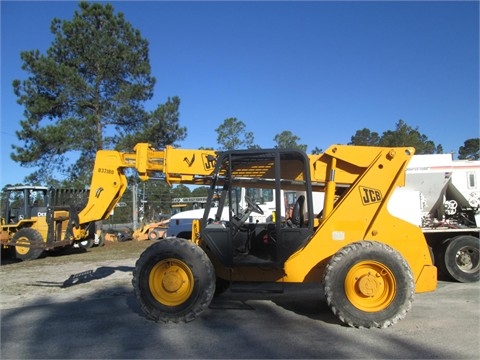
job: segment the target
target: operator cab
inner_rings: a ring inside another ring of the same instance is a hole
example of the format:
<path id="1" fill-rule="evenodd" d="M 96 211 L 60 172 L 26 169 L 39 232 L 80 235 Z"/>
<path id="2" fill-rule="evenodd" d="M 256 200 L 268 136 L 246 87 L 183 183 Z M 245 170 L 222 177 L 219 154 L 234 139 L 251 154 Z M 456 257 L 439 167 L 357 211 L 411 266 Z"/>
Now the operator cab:
<path id="1" fill-rule="evenodd" d="M 313 234 L 313 210 L 309 160 L 305 153 L 295 150 L 274 149 L 228 151 L 219 155 L 208 196 L 201 228 L 201 236 L 209 248 L 226 266 L 239 265 L 258 265 L 282 268 L 286 260 L 295 252 L 304 247 Z M 265 202 L 264 197 L 275 199 L 270 212 L 267 216 L 261 204 Z M 217 203 L 215 217 L 210 216 L 214 202 L 213 197 Z M 246 194 L 243 199 L 239 196 L 241 187 L 247 189 Z"/>
<path id="2" fill-rule="evenodd" d="M 46 216 L 47 193 L 48 189 L 47 187 L 35 186 L 14 186 L 5 188 L 2 200 L 2 217 L 6 225 L 11 224 L 16 224 L 23 220 L 27 220 L 41 215 Z"/>

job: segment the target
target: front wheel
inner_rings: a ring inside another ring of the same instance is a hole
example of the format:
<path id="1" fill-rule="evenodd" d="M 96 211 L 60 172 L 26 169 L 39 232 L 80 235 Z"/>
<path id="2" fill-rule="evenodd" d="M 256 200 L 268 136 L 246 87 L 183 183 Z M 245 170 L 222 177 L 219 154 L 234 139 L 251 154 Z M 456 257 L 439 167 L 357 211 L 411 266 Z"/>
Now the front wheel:
<path id="1" fill-rule="evenodd" d="M 15 250 L 17 258 L 23 260 L 33 260 L 38 258 L 42 256 L 44 251 L 44 244 L 42 236 L 37 230 L 30 228 L 23 228 L 14 234 L 13 239 L 12 239 L 15 244 Z"/>
<path id="2" fill-rule="evenodd" d="M 215 275 L 213 266 L 209 258 L 199 246 L 187 240 L 175 238 L 171 238 L 155 243 L 145 250 L 137 261 L 133 274 L 132 284 L 134 288 L 135 296 L 147 318 L 157 321 L 168 322 L 187 322 L 192 320 L 209 306 L 215 292 Z"/>
<path id="3" fill-rule="evenodd" d="M 331 259 L 324 273 L 324 290 L 327 302 L 333 313 L 343 322 L 353 327 L 370 328 L 383 328 L 393 325 L 399 320 L 404 318 L 411 307 L 414 293 L 414 282 L 411 270 L 407 263 L 400 253 L 383 243 L 368 241 L 361 241 L 349 245 L 339 250 Z"/>

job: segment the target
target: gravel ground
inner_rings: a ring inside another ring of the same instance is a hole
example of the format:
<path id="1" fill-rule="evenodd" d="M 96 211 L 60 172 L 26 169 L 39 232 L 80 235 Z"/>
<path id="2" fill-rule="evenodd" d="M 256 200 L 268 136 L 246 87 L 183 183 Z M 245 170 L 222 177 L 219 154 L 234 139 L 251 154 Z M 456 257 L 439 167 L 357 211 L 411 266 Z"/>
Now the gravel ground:
<path id="1" fill-rule="evenodd" d="M 412 309 L 404 320 L 387 329 L 355 329 L 342 325 L 329 309 L 320 290 L 314 287 L 301 290 L 286 288 L 285 294 L 240 294 L 228 291 L 216 298 L 199 318 L 187 324 L 163 324 L 147 320 L 135 300 L 131 283 L 132 273 L 136 260 L 144 249 L 154 242 L 148 241 L 122 243 L 109 243 L 104 247 L 91 249 L 85 252 L 71 251 L 56 252 L 44 258 L 28 262 L 14 262 L 3 259 L 0 273 L 1 359 L 58 359 L 75 358 L 84 359 L 191 358 L 195 359 L 234 358 L 282 358 L 449 359 L 478 359 L 480 332 L 480 296 L 478 283 L 464 284 L 440 281 L 436 292 L 416 294 Z"/>
<path id="2" fill-rule="evenodd" d="M 153 243 L 149 241 L 128 241 L 118 243 L 108 242 L 101 248 L 92 248 L 87 250 L 73 249 L 65 249 L 49 253 L 45 257 L 31 261 L 18 262 L 3 255 L 0 270 L 0 309 L 6 309 L 26 306 L 32 303 L 55 303 L 75 300 L 122 295 L 132 292 L 131 282 L 132 272 L 136 261 L 145 248 Z M 109 287 L 105 287 L 105 281 L 100 280 L 107 278 Z M 115 289 L 115 293 L 110 293 L 109 288 Z"/>

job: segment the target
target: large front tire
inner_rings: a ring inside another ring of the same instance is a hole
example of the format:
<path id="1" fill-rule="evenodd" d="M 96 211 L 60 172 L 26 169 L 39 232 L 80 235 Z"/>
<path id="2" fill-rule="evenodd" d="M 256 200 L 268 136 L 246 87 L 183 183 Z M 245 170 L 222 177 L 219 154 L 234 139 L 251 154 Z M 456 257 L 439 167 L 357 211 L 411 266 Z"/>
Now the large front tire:
<path id="1" fill-rule="evenodd" d="M 193 320 L 204 310 L 209 306 L 215 292 L 215 274 L 213 266 L 210 260 L 203 250 L 195 244 L 183 239 L 173 238 L 163 240 L 152 245 L 145 250 L 137 261 L 133 274 L 132 282 L 136 298 L 147 318 L 157 321 L 168 322 L 187 322 Z"/>
<path id="2" fill-rule="evenodd" d="M 15 243 L 16 258 L 23 260 L 33 260 L 38 258 L 42 256 L 44 251 L 44 244 L 42 236 L 37 230 L 30 228 L 23 228 L 14 234 L 12 241 Z"/>
<path id="3" fill-rule="evenodd" d="M 414 293 L 414 281 L 410 267 L 400 253 L 385 244 L 371 241 L 361 241 L 349 245 L 339 250 L 331 259 L 324 273 L 324 290 L 327 303 L 335 315 L 343 322 L 353 327 L 368 328 L 384 328 L 392 325 L 404 318 L 411 307 Z"/>

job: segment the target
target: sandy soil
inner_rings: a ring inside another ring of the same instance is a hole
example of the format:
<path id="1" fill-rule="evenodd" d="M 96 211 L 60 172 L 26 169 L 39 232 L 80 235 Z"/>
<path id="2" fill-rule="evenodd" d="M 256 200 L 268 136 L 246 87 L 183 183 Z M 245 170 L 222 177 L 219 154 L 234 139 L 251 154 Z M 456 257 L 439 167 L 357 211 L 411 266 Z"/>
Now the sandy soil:
<path id="1" fill-rule="evenodd" d="M 7 309 L 11 308 L 93 298 L 97 298 L 124 295 L 132 291 L 131 279 L 134 266 L 136 261 L 145 248 L 151 245 L 153 241 L 129 241 L 116 243 L 107 242 L 105 246 L 99 248 L 95 247 L 87 250 L 69 249 L 48 253 L 45 257 L 31 261 L 18 262 L 3 254 L 0 269 L 0 309 Z"/>

